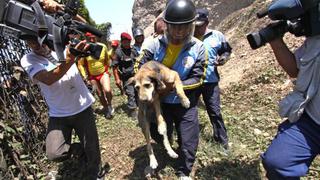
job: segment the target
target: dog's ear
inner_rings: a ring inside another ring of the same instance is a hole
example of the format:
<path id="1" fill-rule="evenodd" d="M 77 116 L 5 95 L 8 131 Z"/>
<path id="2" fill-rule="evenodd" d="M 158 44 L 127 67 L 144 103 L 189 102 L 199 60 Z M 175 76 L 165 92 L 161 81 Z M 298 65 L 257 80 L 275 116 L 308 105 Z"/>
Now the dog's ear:
<path id="1" fill-rule="evenodd" d="M 131 77 L 131 79 L 130 77 L 126 83 L 126 85 L 130 85 L 130 84 L 134 85 L 135 83 L 135 77 Z"/>
<path id="2" fill-rule="evenodd" d="M 162 80 L 161 77 L 160 73 L 151 73 L 153 74 L 149 77 L 155 82 L 156 86 L 156 89 L 159 90 L 163 90 L 167 87 L 166 86 Z"/>

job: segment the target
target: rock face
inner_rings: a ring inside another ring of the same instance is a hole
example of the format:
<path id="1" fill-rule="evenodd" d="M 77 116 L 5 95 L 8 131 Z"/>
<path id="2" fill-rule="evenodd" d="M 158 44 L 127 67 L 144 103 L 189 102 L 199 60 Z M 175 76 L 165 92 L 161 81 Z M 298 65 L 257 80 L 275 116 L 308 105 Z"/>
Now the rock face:
<path id="1" fill-rule="evenodd" d="M 210 28 L 213 28 L 219 25 L 222 20 L 232 13 L 240 9 L 244 8 L 248 6 L 254 2 L 254 0 L 193 0 L 197 8 L 207 8 L 211 14 L 209 15 L 210 21 Z M 164 10 L 167 0 L 135 0 L 132 11 L 133 11 L 133 15 L 132 19 L 134 28 L 136 26 L 146 29 L 155 19 Z"/>
<path id="2" fill-rule="evenodd" d="M 132 11 L 133 15 L 132 19 L 133 23 L 133 27 L 138 26 L 142 28 L 145 28 L 150 25 L 155 18 L 162 12 L 165 7 L 166 0 L 135 0 Z"/>

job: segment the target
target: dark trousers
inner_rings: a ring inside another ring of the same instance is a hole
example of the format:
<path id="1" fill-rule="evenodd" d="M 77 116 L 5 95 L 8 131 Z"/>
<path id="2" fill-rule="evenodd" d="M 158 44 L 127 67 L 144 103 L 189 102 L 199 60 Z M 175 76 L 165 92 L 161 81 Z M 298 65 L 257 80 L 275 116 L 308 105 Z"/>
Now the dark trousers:
<path id="1" fill-rule="evenodd" d="M 47 133 L 46 140 L 46 153 L 49 160 L 59 161 L 64 160 L 70 157 L 71 146 L 72 148 L 71 142 L 72 130 L 74 129 L 76 133 L 80 140 L 81 146 L 81 150 L 77 149 L 76 151 L 80 151 L 83 150 L 86 156 L 87 168 L 86 167 L 88 179 L 96 179 L 99 171 L 100 162 L 101 160 L 100 153 L 98 136 L 95 121 L 94 115 L 91 106 L 85 110 L 75 115 L 67 117 L 50 117 L 49 120 Z"/>
<path id="2" fill-rule="evenodd" d="M 124 77 L 120 78 L 122 79 L 124 90 L 127 97 L 127 102 L 128 100 L 127 105 L 128 109 L 133 110 L 137 108 L 137 95 L 133 85 L 127 83 L 130 77 Z"/>
<path id="3" fill-rule="evenodd" d="M 221 114 L 220 101 L 220 89 L 218 83 L 204 83 L 201 88 L 201 92 L 206 108 L 211 123 L 213 128 L 213 137 L 215 141 L 220 143 L 224 145 L 228 143 L 228 137 L 224 122 Z"/>
<path id="4" fill-rule="evenodd" d="M 277 134 L 270 145 L 265 153 L 261 155 L 263 164 L 267 172 L 268 179 L 273 180 L 298 180 L 301 176 L 305 176 L 307 174 L 310 165 L 314 159 L 320 152 L 320 143 L 319 139 L 320 135 L 320 125 L 316 124 L 305 112 L 300 119 L 294 123 L 290 123 L 288 120 L 279 125 Z"/>
<path id="5" fill-rule="evenodd" d="M 174 127 L 175 127 L 178 137 L 179 150 L 178 151 L 179 158 L 178 159 L 178 175 L 189 175 L 192 169 L 195 159 L 195 157 L 199 141 L 199 129 L 198 114 L 198 110 L 197 106 L 193 106 L 188 109 L 186 109 L 179 104 L 162 104 L 162 113 L 167 124 L 167 130 L 169 139 L 173 138 L 172 137 Z"/>

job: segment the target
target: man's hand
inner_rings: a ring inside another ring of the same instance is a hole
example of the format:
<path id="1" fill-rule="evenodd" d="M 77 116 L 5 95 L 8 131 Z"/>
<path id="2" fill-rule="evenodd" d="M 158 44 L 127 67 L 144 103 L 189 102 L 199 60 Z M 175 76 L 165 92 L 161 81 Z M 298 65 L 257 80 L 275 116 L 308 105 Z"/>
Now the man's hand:
<path id="1" fill-rule="evenodd" d="M 122 83 L 120 79 L 116 79 L 115 82 L 118 87 L 122 87 Z"/>
<path id="2" fill-rule="evenodd" d="M 83 52 L 89 49 L 90 45 L 88 44 L 86 44 L 86 40 L 82 40 L 84 41 L 81 41 L 76 45 L 74 49 L 78 51 Z M 69 63 L 69 62 L 72 63 L 75 61 L 76 57 L 76 55 L 72 54 L 70 51 L 70 45 L 67 49 L 66 54 L 66 62 Z"/>
<path id="3" fill-rule="evenodd" d="M 225 64 L 230 58 L 230 53 L 226 53 L 228 52 L 225 53 L 218 57 L 216 61 L 214 61 L 214 65 L 217 66 L 221 66 Z"/>
<path id="4" fill-rule="evenodd" d="M 50 13 L 54 13 L 58 11 L 62 11 L 64 10 L 64 6 L 60 4 L 53 0 L 39 0 L 39 2 L 42 7 L 45 11 Z"/>

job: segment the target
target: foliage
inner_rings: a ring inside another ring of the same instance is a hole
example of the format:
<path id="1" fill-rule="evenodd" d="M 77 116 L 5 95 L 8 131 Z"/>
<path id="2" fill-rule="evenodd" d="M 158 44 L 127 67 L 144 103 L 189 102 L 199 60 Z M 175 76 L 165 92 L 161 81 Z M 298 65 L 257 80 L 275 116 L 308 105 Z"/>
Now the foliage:
<path id="1" fill-rule="evenodd" d="M 78 13 L 81 16 L 88 22 L 88 24 L 95 26 L 96 25 L 95 21 L 91 18 L 88 10 L 84 2 L 84 0 L 79 0 L 80 2 L 80 7 Z M 61 3 L 65 4 L 68 0 L 62 0 Z"/>
<path id="2" fill-rule="evenodd" d="M 103 32 L 104 36 L 101 38 L 103 42 L 104 41 L 109 41 L 111 32 L 110 31 L 112 27 L 112 24 L 110 22 L 106 22 L 106 23 L 99 24 L 95 27 L 98 27 L 96 28 Z"/>

